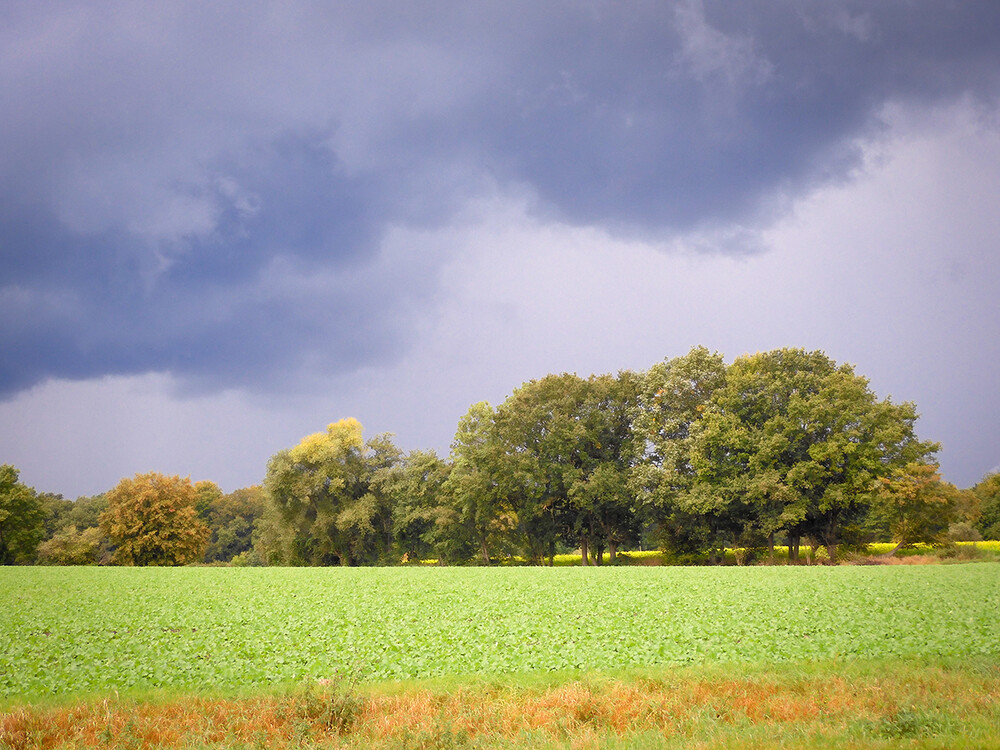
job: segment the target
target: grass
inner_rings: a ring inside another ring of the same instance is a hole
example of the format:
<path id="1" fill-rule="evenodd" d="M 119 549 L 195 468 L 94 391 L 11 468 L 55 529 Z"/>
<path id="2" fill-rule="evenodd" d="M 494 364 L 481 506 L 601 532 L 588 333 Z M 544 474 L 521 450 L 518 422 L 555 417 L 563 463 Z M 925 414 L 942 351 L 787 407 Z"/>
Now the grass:
<path id="1" fill-rule="evenodd" d="M 1000 748 L 1000 663 L 990 658 L 955 661 L 901 661 L 809 662 L 800 665 L 648 669 L 616 674 L 590 674 L 567 680 L 508 679 L 371 685 L 309 684 L 289 692 L 236 699 L 197 697 L 142 701 L 114 698 L 51 706 L 23 706 L 0 716 L 0 747 L 10 750 L 61 748 L 432 748 L 759 748 Z"/>

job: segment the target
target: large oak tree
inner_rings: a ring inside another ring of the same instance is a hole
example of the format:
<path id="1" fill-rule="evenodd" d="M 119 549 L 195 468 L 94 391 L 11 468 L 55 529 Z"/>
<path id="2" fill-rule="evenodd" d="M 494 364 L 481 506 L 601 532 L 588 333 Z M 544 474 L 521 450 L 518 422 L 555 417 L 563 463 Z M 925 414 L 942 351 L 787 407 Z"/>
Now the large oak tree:
<path id="1" fill-rule="evenodd" d="M 878 480 L 911 462 L 928 460 L 939 446 L 917 440 L 914 427 L 917 415 L 913 404 L 877 399 L 866 379 L 854 373 L 850 365 L 838 365 L 823 353 L 795 349 L 781 349 L 739 358 L 727 369 L 725 384 L 714 393 L 700 421 L 692 429 L 692 463 L 697 479 L 684 502 L 716 523 L 716 543 L 737 542 L 782 531 L 787 534 L 794 560 L 802 536 L 808 536 L 826 547 L 831 560 L 836 560 L 837 548 L 846 531 L 859 527 L 872 502 Z"/>

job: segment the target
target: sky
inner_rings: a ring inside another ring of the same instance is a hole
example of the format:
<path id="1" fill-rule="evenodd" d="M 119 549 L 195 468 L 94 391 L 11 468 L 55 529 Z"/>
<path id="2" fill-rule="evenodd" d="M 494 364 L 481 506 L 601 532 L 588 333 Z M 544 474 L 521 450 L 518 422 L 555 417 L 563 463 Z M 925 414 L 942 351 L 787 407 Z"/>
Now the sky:
<path id="1" fill-rule="evenodd" d="M 437 2 L 60 2 L 7 0 L 0 9 L 0 461 L 20 468 L 22 482 L 71 498 L 103 492 L 134 473 L 154 471 L 216 481 L 226 492 L 262 481 L 269 457 L 344 416 L 357 417 L 368 436 L 391 431 L 401 448 L 448 451 L 458 420 L 475 401 L 501 402 L 522 382 L 551 373 L 642 370 L 701 344 L 727 358 L 787 346 L 821 351 L 865 376 L 879 398 L 916 402 L 920 438 L 939 441 L 943 476 L 963 488 L 1000 466 L 1000 6 L 994 0 L 926 3 L 837 0 L 625 0 Z"/>

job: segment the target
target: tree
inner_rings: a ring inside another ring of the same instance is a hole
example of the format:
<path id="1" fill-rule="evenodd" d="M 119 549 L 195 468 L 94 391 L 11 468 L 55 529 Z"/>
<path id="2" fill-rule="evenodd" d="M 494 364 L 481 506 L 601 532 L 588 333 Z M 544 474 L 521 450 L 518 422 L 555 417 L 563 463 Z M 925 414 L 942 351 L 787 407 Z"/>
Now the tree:
<path id="1" fill-rule="evenodd" d="M 975 526 L 985 540 L 1000 540 L 1000 473 L 994 472 L 988 474 L 972 488 L 972 492 L 979 499 L 979 518 Z"/>
<path id="2" fill-rule="evenodd" d="M 570 506 L 570 487 L 575 483 L 582 483 L 586 460 L 584 449 L 587 428 L 580 417 L 587 383 L 574 374 L 564 373 L 526 382 L 516 389 L 497 409 L 495 426 L 502 469 L 497 474 L 502 493 L 509 505 L 515 525 L 518 548 L 530 562 L 539 563 L 546 556 L 552 559 L 559 534 L 572 534 L 581 540 L 584 551 L 595 530 L 586 521 L 578 524 Z M 579 502 L 586 502 L 581 490 Z"/>
<path id="3" fill-rule="evenodd" d="M 65 500 L 60 496 L 43 494 L 38 497 L 43 501 L 47 512 L 45 540 L 38 546 L 38 563 L 48 565 L 85 565 L 107 563 L 111 557 L 111 542 L 100 528 L 99 516 L 108 507 L 104 494 L 92 497 L 82 496 L 73 501 Z"/>
<path id="4" fill-rule="evenodd" d="M 210 501 L 206 513 L 211 534 L 205 555 L 205 562 L 228 561 L 252 549 L 252 537 L 255 521 L 263 515 L 266 505 L 263 489 L 259 485 L 240 489 L 226 495 L 220 495 Z M 197 490 L 202 483 L 195 484 Z"/>
<path id="5" fill-rule="evenodd" d="M 90 527 L 80 530 L 74 525 L 69 525 L 56 532 L 53 537 L 41 543 L 38 547 L 38 563 L 46 565 L 94 565 L 102 562 L 108 554 L 108 540 L 99 527 Z"/>
<path id="6" fill-rule="evenodd" d="M 73 501 L 72 506 L 62 517 L 63 527 L 73 525 L 82 530 L 100 526 L 99 516 L 107 509 L 107 498 L 102 494 L 94 496 L 82 496 Z"/>
<path id="7" fill-rule="evenodd" d="M 220 499 L 224 494 L 217 484 L 208 480 L 202 480 L 193 484 L 196 492 L 196 500 L 195 505 L 199 518 L 208 523 L 209 519 L 210 509 L 213 503 Z"/>
<path id="8" fill-rule="evenodd" d="M 644 374 L 637 400 L 632 447 L 634 458 L 629 482 L 646 518 L 658 528 L 661 546 L 671 555 L 680 559 L 694 559 L 706 553 L 712 554 L 717 545 L 710 515 L 705 515 L 703 504 L 694 503 L 691 491 L 696 477 L 691 458 L 692 427 L 700 421 L 711 397 L 725 383 L 726 367 L 721 354 L 709 352 L 705 347 L 694 347 L 688 354 L 656 364 Z"/>
<path id="9" fill-rule="evenodd" d="M 58 531 L 71 524 L 69 517 L 74 507 L 73 501 L 65 499 L 61 495 L 52 493 L 38 493 L 37 497 L 45 511 L 45 521 L 44 525 L 45 539 L 49 539 Z"/>
<path id="10" fill-rule="evenodd" d="M 530 561 L 539 562 L 547 556 L 551 565 L 558 540 L 580 547 L 583 564 L 599 563 L 605 547 L 613 549 L 635 535 L 634 511 L 627 485 L 630 456 L 631 418 L 637 387 L 637 376 L 626 371 L 618 376 L 604 375 L 582 378 L 574 374 L 551 375 L 524 383 L 497 409 L 494 424 L 498 488 L 510 509 L 519 548 Z"/>
<path id="11" fill-rule="evenodd" d="M 941 480 L 937 463 L 911 462 L 879 480 L 873 515 L 886 524 L 896 545 L 886 556 L 894 555 L 899 549 L 921 543 L 941 544 L 948 541 L 949 526 L 958 518 L 960 493 L 954 486 Z"/>
<path id="12" fill-rule="evenodd" d="M 624 370 L 616 376 L 606 375 L 592 376 L 583 382 L 581 396 L 573 416 L 583 427 L 583 439 L 577 450 L 580 469 L 568 487 L 567 541 L 579 542 L 581 546 L 581 561 L 587 565 L 585 551 L 592 546 L 591 562 L 601 565 L 605 547 L 609 550 L 610 561 L 615 561 L 619 546 L 639 539 L 639 527 L 634 496 L 629 487 L 629 478 L 635 454 L 633 447 L 633 418 L 641 381 L 640 375 Z"/>
<path id="13" fill-rule="evenodd" d="M 34 490 L 19 481 L 19 471 L 14 467 L 7 464 L 0 466 L 0 564 L 7 565 L 31 561 L 39 543 L 44 538 L 46 514 L 43 504 Z"/>
<path id="14" fill-rule="evenodd" d="M 403 460 L 379 469 L 373 474 L 371 485 L 380 494 L 390 500 L 393 537 L 393 559 L 404 561 L 415 561 L 436 556 L 441 559 L 441 553 L 448 558 L 448 545 L 444 543 L 444 529 L 450 518 L 444 499 L 443 488 L 452 468 L 433 451 L 412 451 Z"/>
<path id="15" fill-rule="evenodd" d="M 470 547 L 483 565 L 490 565 L 494 557 L 507 551 L 506 544 L 512 529 L 511 508 L 500 485 L 503 478 L 503 452 L 498 439 L 496 427 L 496 412 L 490 404 L 484 401 L 472 405 L 459 421 L 451 452 L 452 470 L 442 489 L 452 512 L 443 519 L 443 545 L 454 559 L 465 558 Z"/>
<path id="16" fill-rule="evenodd" d="M 111 560 L 117 564 L 143 566 L 150 565 L 180 565 L 201 560 L 210 534 L 208 527 L 198 518 L 196 508 L 198 493 L 189 478 L 171 477 L 153 472 L 121 480 L 106 496 L 108 507 L 100 516 L 101 527 L 116 547 Z"/>
<path id="17" fill-rule="evenodd" d="M 910 462 L 927 460 L 939 447 L 916 439 L 914 428 L 917 415 L 913 404 L 877 400 L 863 377 L 856 375 L 850 365 L 838 365 L 823 353 L 791 348 L 738 358 L 727 370 L 725 385 L 714 393 L 702 419 L 692 433 L 691 459 L 697 478 L 689 497 L 697 501 L 694 506 L 718 521 L 718 531 L 735 543 L 739 537 L 768 536 L 780 530 L 788 535 L 792 560 L 796 559 L 800 537 L 809 536 L 826 546 L 830 559 L 835 561 L 839 542 L 860 528 L 870 506 L 878 480 Z"/>
<path id="18" fill-rule="evenodd" d="M 278 452 L 269 462 L 264 487 L 284 529 L 272 529 L 268 543 L 273 551 L 274 542 L 285 547 L 285 561 L 319 565 L 371 563 L 386 560 L 392 540 L 392 524 L 390 499 L 370 482 L 374 474 L 400 460 L 400 453 L 387 435 L 378 436 L 366 444 L 363 439 L 361 425 L 356 419 L 348 418 L 329 425 L 326 432 L 306 436 L 295 448 Z"/>

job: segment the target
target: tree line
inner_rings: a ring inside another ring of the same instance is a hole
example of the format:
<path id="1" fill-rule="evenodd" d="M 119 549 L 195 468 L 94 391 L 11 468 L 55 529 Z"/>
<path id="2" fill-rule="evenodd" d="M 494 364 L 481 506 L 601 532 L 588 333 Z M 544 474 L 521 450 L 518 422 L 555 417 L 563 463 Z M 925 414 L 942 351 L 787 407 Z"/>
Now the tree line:
<path id="1" fill-rule="evenodd" d="M 775 544 L 787 545 L 791 562 L 799 561 L 801 545 L 823 546 L 833 562 L 842 548 L 892 540 L 898 548 L 921 542 L 944 543 L 952 539 L 1000 538 L 1000 475 L 989 475 L 968 491 L 942 481 L 935 456 L 940 446 L 917 438 L 915 405 L 877 399 L 866 379 L 818 351 L 782 349 L 741 357 L 727 366 L 721 355 L 698 346 L 685 355 L 658 363 L 646 371 L 584 377 L 563 373 L 525 382 L 501 404 L 475 403 L 459 421 L 448 459 L 420 449 L 404 454 L 387 433 L 365 440 L 358 420 L 344 419 L 270 458 L 263 484 L 225 494 L 213 483 L 149 473 L 124 480 L 101 496 L 70 501 L 23 486 L 14 467 L 0 468 L 0 563 L 168 565 L 197 562 L 254 565 L 379 565 L 433 559 L 442 564 L 490 564 L 513 560 L 550 565 L 558 552 L 576 551 L 583 564 L 597 564 L 625 549 L 660 548 L 672 562 L 719 563 L 726 548 L 739 548 L 744 559 L 773 557 Z"/>

